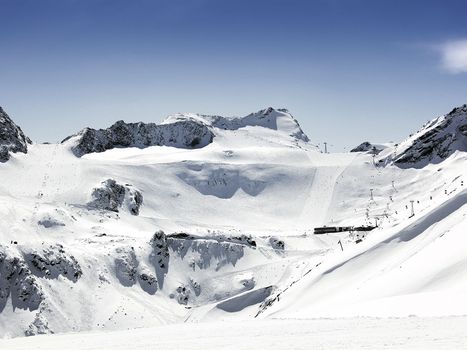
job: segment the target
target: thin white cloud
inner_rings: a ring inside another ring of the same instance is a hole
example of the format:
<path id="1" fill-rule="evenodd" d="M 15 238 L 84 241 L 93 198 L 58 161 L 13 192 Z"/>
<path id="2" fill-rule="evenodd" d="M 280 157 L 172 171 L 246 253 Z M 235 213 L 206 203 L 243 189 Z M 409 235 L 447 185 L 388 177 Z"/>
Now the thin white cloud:
<path id="1" fill-rule="evenodd" d="M 467 73 L 467 39 L 465 40 L 459 40 L 451 41 L 447 42 L 440 47 L 442 58 L 442 65 L 444 69 L 451 73 L 456 74 L 463 73 Z"/>

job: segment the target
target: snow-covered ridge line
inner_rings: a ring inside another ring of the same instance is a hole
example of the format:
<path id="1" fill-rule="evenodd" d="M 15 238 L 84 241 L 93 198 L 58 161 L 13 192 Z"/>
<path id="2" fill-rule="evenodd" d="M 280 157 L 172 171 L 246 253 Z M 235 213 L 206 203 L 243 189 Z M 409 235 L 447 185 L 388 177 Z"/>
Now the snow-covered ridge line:
<path id="1" fill-rule="evenodd" d="M 462 105 L 462 106 L 455 108 L 449 113 L 434 119 L 422 127 L 422 129 L 404 141 L 394 150 L 394 154 L 389 157 L 395 164 L 413 166 L 423 166 L 429 163 L 438 163 L 447 158 L 456 151 L 467 151 L 467 104 Z"/>
<path id="2" fill-rule="evenodd" d="M 379 165 L 387 165 L 394 164 L 400 167 L 408 167 L 421 168 L 431 163 L 437 164 L 446 159 L 457 151 L 463 152 L 467 151 L 467 104 L 455 108 L 447 114 L 438 117 L 428 122 L 418 131 L 410 136 L 405 140 L 398 144 L 393 145 L 389 144 L 375 144 L 368 142 L 364 142 L 355 148 L 350 152 L 366 152 L 378 155 L 377 160 Z"/>
<path id="3" fill-rule="evenodd" d="M 172 115 L 166 118 L 161 124 L 149 123 L 126 123 L 120 120 L 107 129 L 98 129 L 86 128 L 74 135 L 65 138 L 61 143 L 71 143 L 71 148 L 74 154 L 79 157 L 89 153 L 101 152 L 118 147 L 134 147 L 143 148 L 151 146 L 168 146 L 188 149 L 205 147 L 212 142 L 217 133 L 216 129 L 228 130 L 232 131 L 247 127 L 262 127 L 281 132 L 297 140 L 308 143 L 309 139 L 302 130 L 299 124 L 286 109 L 275 109 L 270 107 L 240 118 L 230 118 L 189 113 Z"/>
<path id="4" fill-rule="evenodd" d="M 9 152 L 18 152 L 27 153 L 27 145 L 32 143 L 30 139 L 24 134 L 20 127 L 15 124 L 1 106 L 0 109 L 0 162 L 5 162 L 9 160 L 10 156 Z"/>
<path id="5" fill-rule="evenodd" d="M 308 136 L 302 130 L 298 122 L 287 109 L 276 109 L 272 107 L 268 107 L 257 112 L 251 113 L 243 117 L 226 117 L 215 115 L 204 115 L 189 113 L 179 113 L 167 117 L 162 124 L 170 124 L 178 121 L 191 120 L 196 121 L 215 128 L 226 130 L 238 130 L 238 129 L 250 126 L 257 126 L 279 131 L 286 132 L 290 136 L 308 143 L 309 139 Z"/>

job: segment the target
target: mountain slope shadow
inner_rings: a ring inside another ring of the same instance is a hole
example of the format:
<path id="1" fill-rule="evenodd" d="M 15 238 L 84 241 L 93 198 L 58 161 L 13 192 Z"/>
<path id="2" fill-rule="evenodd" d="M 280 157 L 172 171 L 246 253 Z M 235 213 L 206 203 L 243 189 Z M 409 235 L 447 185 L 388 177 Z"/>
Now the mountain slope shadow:
<path id="1" fill-rule="evenodd" d="M 218 308 L 229 313 L 238 312 L 250 306 L 263 302 L 266 298 L 270 296 L 273 288 L 272 286 L 267 286 L 269 287 L 262 288 L 252 291 L 247 292 L 239 296 L 234 297 L 218 304 L 215 306 Z"/>

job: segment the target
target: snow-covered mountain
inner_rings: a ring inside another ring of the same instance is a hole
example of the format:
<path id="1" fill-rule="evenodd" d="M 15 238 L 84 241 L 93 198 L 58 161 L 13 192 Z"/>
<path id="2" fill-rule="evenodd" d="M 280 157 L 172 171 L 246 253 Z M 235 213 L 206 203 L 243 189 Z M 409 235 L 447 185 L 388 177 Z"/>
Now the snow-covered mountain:
<path id="1" fill-rule="evenodd" d="M 393 148 L 393 150 L 388 155 L 386 151 L 384 156 L 379 159 L 380 163 L 387 163 L 392 162 L 398 166 L 407 167 L 422 167 L 428 164 L 439 163 L 446 159 L 456 151 L 467 152 L 467 105 L 465 105 L 455 108 L 449 113 L 436 118 L 425 124 L 421 129 Z"/>
<path id="2" fill-rule="evenodd" d="M 465 124 L 465 105 L 433 123 L 397 146 L 387 145 L 375 156 L 369 147 L 350 153 L 323 154 L 313 145 L 287 110 L 268 108 L 241 118 L 184 114 L 171 115 L 161 125 L 119 122 L 104 130 L 85 129 L 57 144 L 28 144 L 28 138 L 13 129 L 3 138 L 25 140 L 24 153 L 12 153 L 8 162 L 0 164 L 0 337 L 89 330 L 138 328 L 169 323 L 274 318 L 300 319 L 333 316 L 467 315 L 467 258 L 465 251 L 467 222 Z M 377 225 L 372 231 L 348 231 L 317 235 L 312 230 L 319 226 L 365 227 Z"/>
<path id="3" fill-rule="evenodd" d="M 247 127 L 262 127 L 279 131 L 307 143 L 308 138 L 301 129 L 298 123 L 287 110 L 283 109 L 276 110 L 271 107 L 241 118 L 226 118 L 219 116 L 214 116 L 194 114 L 178 114 L 167 117 L 164 122 L 158 125 L 153 123 L 126 123 L 120 120 L 107 129 L 96 129 L 86 128 L 74 135 L 65 138 L 61 143 L 70 144 L 74 154 L 79 157 L 89 153 L 100 152 L 115 148 L 135 147 L 144 148 L 151 146 L 168 146 L 180 148 L 202 148 L 211 143 L 216 134 L 213 129 L 234 130 Z"/>
<path id="4" fill-rule="evenodd" d="M 379 154 L 381 151 L 385 149 L 394 146 L 391 144 L 376 144 L 366 141 L 351 150 L 350 152 L 366 152 L 370 153 L 374 155 Z"/>

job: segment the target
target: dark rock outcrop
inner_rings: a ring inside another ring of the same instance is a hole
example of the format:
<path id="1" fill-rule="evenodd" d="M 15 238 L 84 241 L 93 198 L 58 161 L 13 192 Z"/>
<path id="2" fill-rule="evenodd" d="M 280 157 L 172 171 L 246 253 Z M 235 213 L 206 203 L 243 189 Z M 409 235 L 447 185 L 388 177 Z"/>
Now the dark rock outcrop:
<path id="1" fill-rule="evenodd" d="M 131 214 L 135 215 L 139 215 L 140 208 L 143 203 L 143 197 L 140 191 L 134 189 L 129 186 L 126 186 L 126 190 L 128 194 L 128 208 Z"/>
<path id="2" fill-rule="evenodd" d="M 41 219 L 38 221 L 38 225 L 40 225 L 46 228 L 59 227 L 65 226 L 65 223 L 62 222 L 54 218 L 49 216 Z"/>
<path id="3" fill-rule="evenodd" d="M 68 142 L 72 143 L 71 149 L 76 156 L 80 157 L 86 154 L 96 152 L 101 152 L 118 147 L 122 148 L 127 147 L 134 147 L 143 148 L 151 146 L 168 146 L 180 148 L 200 148 L 205 146 L 212 142 L 214 135 L 206 125 L 192 120 L 185 120 L 178 122 L 158 125 L 154 123 L 126 123 L 123 121 L 119 121 L 107 129 L 97 129 L 85 128 L 77 134 L 68 137 L 61 142 L 63 143 Z"/>
<path id="4" fill-rule="evenodd" d="M 27 149 L 28 145 L 32 143 L 30 139 L 24 134 L 20 127 L 15 124 L 0 106 L 0 162 L 5 162 L 9 160 L 10 156 L 10 152 L 16 153 L 17 152 L 27 153 Z"/>
<path id="5" fill-rule="evenodd" d="M 24 254 L 24 258 L 32 271 L 33 272 L 40 277 L 43 277 L 56 279 L 60 275 L 65 277 L 74 282 L 78 281 L 82 274 L 82 270 L 76 259 L 70 254 L 66 253 L 62 245 L 56 244 L 43 249 L 40 252 L 35 250 Z"/>
<path id="6" fill-rule="evenodd" d="M 391 160 L 394 164 L 406 167 L 422 167 L 429 163 L 439 163 L 450 156 L 457 151 L 467 151 L 467 105 L 465 105 L 453 109 L 450 113 L 435 119 L 428 123 L 419 131 L 401 144 L 389 158 L 380 160 L 380 163 L 387 163 Z"/>
<path id="7" fill-rule="evenodd" d="M 10 255 L 7 251 L 3 250 L 0 253 L 0 313 L 2 312 L 9 296 L 10 296 L 13 307 L 33 311 L 39 308 L 39 306 L 45 297 L 41 287 L 38 283 L 35 277 L 24 260 L 17 256 Z"/>
<path id="8" fill-rule="evenodd" d="M 129 184 L 122 185 L 118 183 L 113 179 L 108 179 L 102 182 L 102 186 L 94 189 L 92 195 L 93 200 L 87 204 L 89 207 L 94 209 L 114 211 L 119 213 L 119 209 L 125 204 L 131 214 L 138 215 L 143 201 L 143 197 L 140 191 L 136 190 Z"/>
<path id="9" fill-rule="evenodd" d="M 285 249 L 285 245 L 284 241 L 279 239 L 275 237 L 270 237 L 269 242 L 272 248 L 278 250 L 283 250 Z"/>
<path id="10" fill-rule="evenodd" d="M 150 241 L 150 245 L 152 246 L 152 251 L 150 255 L 149 260 L 155 267 L 156 276 L 159 288 L 163 288 L 164 279 L 168 271 L 170 257 L 168 244 L 167 237 L 163 231 L 160 230 L 155 233 Z"/>
<path id="11" fill-rule="evenodd" d="M 358 146 L 352 149 L 350 152 L 366 152 L 370 154 L 374 154 L 376 155 L 380 153 L 383 149 L 383 147 L 380 147 L 376 145 L 374 145 L 369 142 L 366 141 L 364 142 Z"/>
<path id="12" fill-rule="evenodd" d="M 176 291 L 169 296 L 176 298 L 177 302 L 182 305 L 187 305 L 190 298 L 191 291 L 188 286 L 182 285 L 178 287 L 177 287 Z"/>
<path id="13" fill-rule="evenodd" d="M 356 147 L 351 150 L 350 152 L 367 152 L 371 150 L 372 146 L 370 142 L 366 141 Z"/>
<path id="14" fill-rule="evenodd" d="M 156 293 L 157 289 L 157 279 L 147 266 L 139 262 L 135 251 L 134 247 L 123 246 L 116 249 L 115 268 L 116 277 L 123 286 L 130 287 L 134 285 L 138 282 L 142 290 L 152 295 Z"/>
<path id="15" fill-rule="evenodd" d="M 48 322 L 46 318 L 42 313 L 42 312 L 44 308 L 41 305 L 41 310 L 38 311 L 35 316 L 33 322 L 29 325 L 27 330 L 24 332 L 25 336 L 32 336 L 44 334 L 51 334 L 55 333 L 49 328 Z"/>

